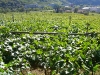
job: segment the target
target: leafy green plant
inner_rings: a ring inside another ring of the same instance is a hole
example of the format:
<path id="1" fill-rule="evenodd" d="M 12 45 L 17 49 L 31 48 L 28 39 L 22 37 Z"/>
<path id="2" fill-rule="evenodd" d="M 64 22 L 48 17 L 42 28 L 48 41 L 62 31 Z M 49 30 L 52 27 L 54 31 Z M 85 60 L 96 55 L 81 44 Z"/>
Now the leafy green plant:
<path id="1" fill-rule="evenodd" d="M 92 73 L 92 74 L 97 71 L 100 64 L 99 56 L 100 42 L 99 36 L 92 36 L 91 38 L 91 35 L 87 36 L 81 35 L 70 35 L 67 33 L 77 33 L 75 34 L 87 32 L 86 31 L 87 28 L 84 29 L 85 25 L 90 18 L 93 20 L 97 18 L 100 19 L 98 16 L 98 15 L 94 17 L 89 15 L 88 17 L 80 14 L 74 14 L 66 13 L 68 14 L 62 13 L 64 14 L 57 13 L 59 14 L 54 13 L 50 13 L 34 12 L 35 13 L 32 12 L 28 13 L 14 13 L 14 23 L 12 20 L 12 14 L 8 13 L 8 16 L 6 13 L 5 16 L 3 18 L 5 25 L 0 27 L 0 72 L 4 74 L 19 74 L 19 75 L 23 74 L 23 71 L 25 71 L 28 73 L 30 69 L 35 69 L 40 68 L 44 70 L 45 70 L 45 74 L 49 74 L 54 75 L 58 74 L 63 75 L 88 75 L 91 71 Z M 100 29 L 98 28 L 99 20 L 97 20 L 95 21 L 89 22 L 90 26 L 88 27 L 92 27 L 97 31 Z M 53 35 L 43 34 L 45 35 L 40 34 L 36 35 L 32 34 L 34 32 L 57 32 L 61 34 L 51 34 Z M 28 31 L 31 33 L 27 34 L 12 34 L 11 31 Z M 68 15 L 72 15 L 72 20 L 70 26 L 67 25 L 69 25 L 69 21 L 67 16 L 70 16 Z M 89 29 L 88 33 L 89 32 L 93 32 L 92 35 L 96 35 L 95 34 L 93 31 L 93 29 Z M 96 28 L 95 23 L 97 23 L 97 27 Z M 40 17 L 40 18 L 38 17 L 39 15 Z M 28 69 L 28 72 L 26 70 Z"/>

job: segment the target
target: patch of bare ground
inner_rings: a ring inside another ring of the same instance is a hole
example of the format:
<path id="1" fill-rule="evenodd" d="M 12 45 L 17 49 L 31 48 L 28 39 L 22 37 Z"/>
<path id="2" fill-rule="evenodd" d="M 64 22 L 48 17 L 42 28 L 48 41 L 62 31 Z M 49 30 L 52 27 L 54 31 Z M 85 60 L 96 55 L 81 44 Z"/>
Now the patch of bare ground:
<path id="1" fill-rule="evenodd" d="M 29 71 L 31 75 L 45 75 L 45 71 L 39 68 L 35 69 L 30 69 L 32 70 L 27 69 L 22 71 L 21 72 L 22 75 L 28 75 L 28 73 Z"/>
<path id="2" fill-rule="evenodd" d="M 30 71 L 31 75 L 52 75 L 50 74 L 51 70 L 46 70 L 38 68 L 34 68 L 36 69 L 27 70 L 29 69 L 21 71 L 22 75 L 28 75 L 28 71 L 29 73 Z"/>
<path id="3" fill-rule="evenodd" d="M 97 71 L 92 74 L 92 73 L 91 71 L 89 75 L 100 75 L 100 70 Z"/>
<path id="4" fill-rule="evenodd" d="M 45 75 L 45 71 L 39 68 L 31 70 L 32 75 Z"/>

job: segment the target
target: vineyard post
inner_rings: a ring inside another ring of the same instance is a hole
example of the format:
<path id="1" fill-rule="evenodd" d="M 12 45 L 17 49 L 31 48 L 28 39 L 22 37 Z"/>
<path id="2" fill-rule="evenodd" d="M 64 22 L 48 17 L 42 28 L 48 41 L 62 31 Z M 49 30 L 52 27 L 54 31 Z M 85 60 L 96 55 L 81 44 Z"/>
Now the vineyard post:
<path id="1" fill-rule="evenodd" d="M 88 22 L 86 25 L 86 33 L 88 33 L 90 24 Z"/>
<path id="2" fill-rule="evenodd" d="M 12 13 L 12 20 L 14 23 L 14 15 Z"/>
<path id="3" fill-rule="evenodd" d="M 69 27 L 71 24 L 72 17 L 70 16 L 69 16 Z"/>

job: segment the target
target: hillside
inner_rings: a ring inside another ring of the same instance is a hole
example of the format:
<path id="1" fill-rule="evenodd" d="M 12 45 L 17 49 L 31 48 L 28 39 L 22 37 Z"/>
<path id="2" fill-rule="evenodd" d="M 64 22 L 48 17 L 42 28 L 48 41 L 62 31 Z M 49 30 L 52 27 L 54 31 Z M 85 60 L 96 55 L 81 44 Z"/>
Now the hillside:
<path id="1" fill-rule="evenodd" d="M 81 4 L 86 5 L 100 5 L 100 0 L 66 0 L 74 4 L 79 5 Z"/>
<path id="2" fill-rule="evenodd" d="M 26 4 L 37 4 L 45 6 L 46 5 L 53 3 L 61 5 L 64 4 L 64 5 L 68 3 L 68 2 L 79 5 L 81 4 L 90 5 L 100 5 L 100 0 L 0 0 L 0 7 L 5 7 L 5 8 L 10 6 L 15 7 L 19 7 Z"/>
<path id="3" fill-rule="evenodd" d="M 24 7 L 24 5 L 33 4 L 37 4 L 41 6 L 47 6 L 49 4 L 53 4 L 51 3 L 62 5 L 62 4 L 66 4 L 68 2 L 65 0 L 0 0 L 0 10 L 1 8 L 6 9 L 10 9 L 11 10 L 17 8 L 17 9 L 20 8 Z"/>
<path id="4" fill-rule="evenodd" d="M 12 11 L 18 11 L 16 10 L 20 11 L 24 11 L 25 4 L 26 5 L 28 5 L 28 7 L 32 7 L 36 6 L 43 7 L 48 6 L 50 4 L 55 4 L 62 5 L 66 5 L 70 3 L 73 3 L 75 5 L 83 5 L 81 4 L 86 5 L 100 5 L 100 0 L 0 0 L 0 12 L 5 11 L 3 12 L 7 11 L 5 12 Z"/>
<path id="5" fill-rule="evenodd" d="M 42 5 L 42 4 L 45 5 L 53 3 L 58 4 L 63 4 L 67 3 L 67 0 L 0 0 L 0 5 L 1 7 L 4 3 L 4 5 L 7 4 L 9 5 L 11 2 L 11 4 L 15 4 L 17 3 L 20 4 L 18 3 L 27 4 L 35 4 L 36 3 Z"/>
<path id="6" fill-rule="evenodd" d="M 38 6 L 39 7 L 46 7 L 47 6 L 48 8 L 48 5 L 53 4 L 64 5 L 68 3 L 67 0 L 0 0 L 0 12 L 4 12 L 13 11 L 24 11 L 25 9 L 26 4 L 27 6 L 33 8 Z M 39 9 L 38 8 L 38 10 L 39 10 Z"/>
<path id="7" fill-rule="evenodd" d="M 52 3 L 60 4 L 67 3 L 67 0 L 19 0 L 22 1 L 22 2 L 27 4 L 30 3 L 28 4 L 32 3 L 43 4 L 45 4 L 46 5 Z"/>
<path id="8" fill-rule="evenodd" d="M 74 4 L 81 5 L 79 4 L 92 5 L 100 5 L 100 0 L 12 0 L 15 1 L 20 1 L 27 4 L 34 3 L 43 4 L 44 5 L 52 3 L 61 4 L 65 4 L 69 2 Z M 10 1 L 11 0 L 9 0 L 9 1 Z"/>

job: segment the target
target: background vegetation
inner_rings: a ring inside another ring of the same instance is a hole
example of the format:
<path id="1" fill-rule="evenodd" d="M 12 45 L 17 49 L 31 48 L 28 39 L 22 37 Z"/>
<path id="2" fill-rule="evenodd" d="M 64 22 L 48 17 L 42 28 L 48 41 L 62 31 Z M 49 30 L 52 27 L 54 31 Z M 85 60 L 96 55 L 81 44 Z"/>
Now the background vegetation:
<path id="1" fill-rule="evenodd" d="M 34 10 L 37 10 L 49 9 L 49 10 L 53 8 L 54 10 L 55 8 L 53 7 L 57 7 L 57 5 L 61 7 L 62 5 L 62 7 L 65 6 L 70 6 L 74 8 L 76 8 L 72 6 L 79 5 L 84 6 L 85 5 L 89 5 L 87 6 L 92 5 L 97 5 L 95 6 L 99 5 L 100 1 L 98 0 L 88 0 L 90 1 L 85 0 L 81 1 L 77 0 L 0 0 L 0 12 L 4 12 L 4 13 L 8 12 L 21 11 L 21 12 L 26 10 L 26 7 L 24 6 L 30 6 L 30 4 L 34 6 L 29 8 L 28 10 L 30 10 L 30 9 L 31 8 L 32 8 L 31 11 L 32 9 L 33 11 L 33 7 L 36 5 L 37 7 L 36 6 Z"/>

